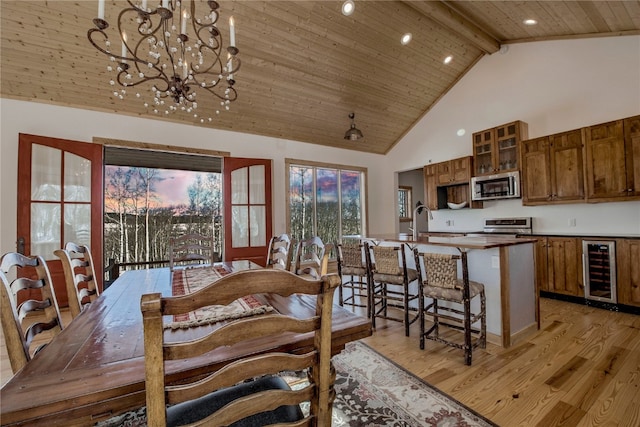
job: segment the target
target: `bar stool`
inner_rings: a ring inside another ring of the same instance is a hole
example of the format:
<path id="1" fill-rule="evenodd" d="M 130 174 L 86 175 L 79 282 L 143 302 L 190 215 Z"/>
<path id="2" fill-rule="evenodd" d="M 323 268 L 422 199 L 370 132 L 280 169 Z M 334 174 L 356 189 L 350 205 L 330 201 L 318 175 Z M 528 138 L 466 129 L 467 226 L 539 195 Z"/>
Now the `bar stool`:
<path id="1" fill-rule="evenodd" d="M 364 244 L 360 241 L 351 240 L 340 243 L 337 246 L 338 273 L 341 278 L 341 284 L 339 288 L 339 306 L 347 305 L 353 307 L 357 307 L 366 308 L 368 317 L 371 317 L 369 298 L 368 272 L 364 255 Z M 350 291 L 350 295 L 344 296 L 344 290 Z"/>
<path id="2" fill-rule="evenodd" d="M 405 326 L 405 335 L 409 336 L 410 325 L 418 319 L 420 313 L 410 316 L 410 302 L 419 298 L 418 292 L 412 293 L 410 289 L 410 284 L 418 280 L 419 276 L 417 270 L 408 268 L 406 263 L 405 244 L 397 246 L 383 246 L 373 245 L 365 242 L 368 269 L 370 273 L 370 297 L 372 325 L 375 329 L 376 317 L 402 322 Z M 402 309 L 403 313 L 402 318 L 391 316 L 388 312 L 389 307 Z"/>
<path id="3" fill-rule="evenodd" d="M 464 349 L 465 365 L 471 365 L 472 357 L 472 350 L 477 347 L 486 348 L 486 298 L 483 284 L 468 280 L 467 253 L 463 251 L 461 256 L 448 254 L 420 253 L 415 249 L 416 266 L 419 270 L 421 258 L 425 269 L 425 276 L 419 289 L 420 348 L 424 350 L 426 338 L 457 348 Z M 440 325 L 464 331 L 464 344 L 451 340 L 445 339 L 440 336 Z M 480 309 L 474 312 L 471 308 L 471 300 L 477 296 L 480 300 Z M 425 331 L 425 316 L 433 316 L 433 325 Z M 457 278 L 458 262 L 462 262 L 463 279 Z M 480 329 L 475 329 L 471 326 L 480 321 Z M 438 303 L 442 301 L 450 302 L 444 306 Z M 425 303 L 425 298 L 432 299 L 430 303 Z"/>

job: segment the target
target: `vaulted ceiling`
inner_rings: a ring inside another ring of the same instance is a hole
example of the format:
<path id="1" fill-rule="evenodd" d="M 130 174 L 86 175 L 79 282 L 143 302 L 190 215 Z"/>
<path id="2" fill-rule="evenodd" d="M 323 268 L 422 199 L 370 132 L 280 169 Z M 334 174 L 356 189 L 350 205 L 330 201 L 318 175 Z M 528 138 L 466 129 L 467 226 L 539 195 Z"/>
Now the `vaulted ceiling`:
<path id="1" fill-rule="evenodd" d="M 223 34 L 228 34 L 227 18 L 233 14 L 236 24 L 236 37 L 241 67 L 235 76 L 238 98 L 228 111 L 214 112 L 220 109 L 219 100 L 199 98 L 199 118 L 180 112 L 158 116 L 130 92 L 123 100 L 113 97 L 112 76 L 107 70 L 108 59 L 88 43 L 87 34 L 98 11 L 97 0 L 16 1 L 2 0 L 0 4 L 1 58 L 0 94 L 4 97 L 145 117 L 375 153 L 387 153 L 483 55 L 496 53 L 505 44 L 553 39 L 633 35 L 640 34 L 640 1 L 355 1 L 355 12 L 348 17 L 341 14 L 342 1 L 284 1 L 220 0 L 221 12 L 219 26 Z M 366 137 L 358 141 L 344 140 L 351 112 L 355 112 L 355 121 Z M 118 11 L 126 5 L 125 1 L 106 0 L 105 19 L 115 22 Z M 408 32 L 414 37 L 408 45 L 401 45 L 400 37 Z M 527 26 L 522 22 L 528 18 L 538 20 L 537 25 Z M 204 0 L 195 0 L 198 7 L 204 9 Z M 214 120 L 201 123 L 200 118 L 209 116 Z M 443 62 L 446 56 L 453 56 L 449 65 Z"/>

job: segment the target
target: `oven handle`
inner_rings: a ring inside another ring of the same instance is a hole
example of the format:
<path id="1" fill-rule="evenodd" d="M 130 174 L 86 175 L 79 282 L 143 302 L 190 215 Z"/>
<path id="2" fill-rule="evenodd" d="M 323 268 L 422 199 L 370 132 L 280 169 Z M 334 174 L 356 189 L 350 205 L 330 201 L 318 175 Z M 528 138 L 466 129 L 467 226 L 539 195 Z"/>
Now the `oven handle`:
<path id="1" fill-rule="evenodd" d="M 587 295 L 588 289 L 590 288 L 587 276 L 587 255 L 583 251 L 582 256 L 582 260 L 583 280 L 583 285 L 585 296 L 586 299 L 589 295 Z"/>

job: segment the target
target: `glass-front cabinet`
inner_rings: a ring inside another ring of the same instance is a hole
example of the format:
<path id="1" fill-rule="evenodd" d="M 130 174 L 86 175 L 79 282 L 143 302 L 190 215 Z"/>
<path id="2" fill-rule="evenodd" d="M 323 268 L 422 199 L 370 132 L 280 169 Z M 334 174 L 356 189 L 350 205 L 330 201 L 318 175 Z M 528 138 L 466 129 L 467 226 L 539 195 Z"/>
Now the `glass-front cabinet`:
<path id="1" fill-rule="evenodd" d="M 475 165 L 474 176 L 489 175 L 504 172 L 519 170 L 519 166 L 518 162 L 519 156 L 519 142 L 528 138 L 528 125 L 521 121 L 515 121 L 504 125 L 474 133 L 472 137 L 473 141 L 474 165 Z"/>

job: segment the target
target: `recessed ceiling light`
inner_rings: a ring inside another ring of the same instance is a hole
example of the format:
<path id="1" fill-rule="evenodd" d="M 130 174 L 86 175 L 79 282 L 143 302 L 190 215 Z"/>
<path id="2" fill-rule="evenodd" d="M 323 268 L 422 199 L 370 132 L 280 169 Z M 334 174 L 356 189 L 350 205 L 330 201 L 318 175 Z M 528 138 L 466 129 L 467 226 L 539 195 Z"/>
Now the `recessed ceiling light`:
<path id="1" fill-rule="evenodd" d="M 467 131 L 463 128 L 462 128 L 458 130 L 457 133 L 458 136 L 464 136 L 466 132 Z"/>
<path id="2" fill-rule="evenodd" d="M 443 61 L 444 64 L 448 64 L 453 60 L 453 56 L 450 55 L 446 57 Z"/>
<path id="3" fill-rule="evenodd" d="M 412 39 L 412 34 L 410 33 L 406 33 L 402 36 L 401 40 L 401 44 L 403 45 L 407 45 Z"/>
<path id="4" fill-rule="evenodd" d="M 353 0 L 347 0 L 343 3 L 342 7 L 342 11 L 343 15 L 348 16 L 350 16 L 353 12 L 355 8 L 355 5 Z"/>
<path id="5" fill-rule="evenodd" d="M 526 19 L 522 22 L 526 25 L 532 26 L 537 24 L 537 20 L 533 19 Z"/>

